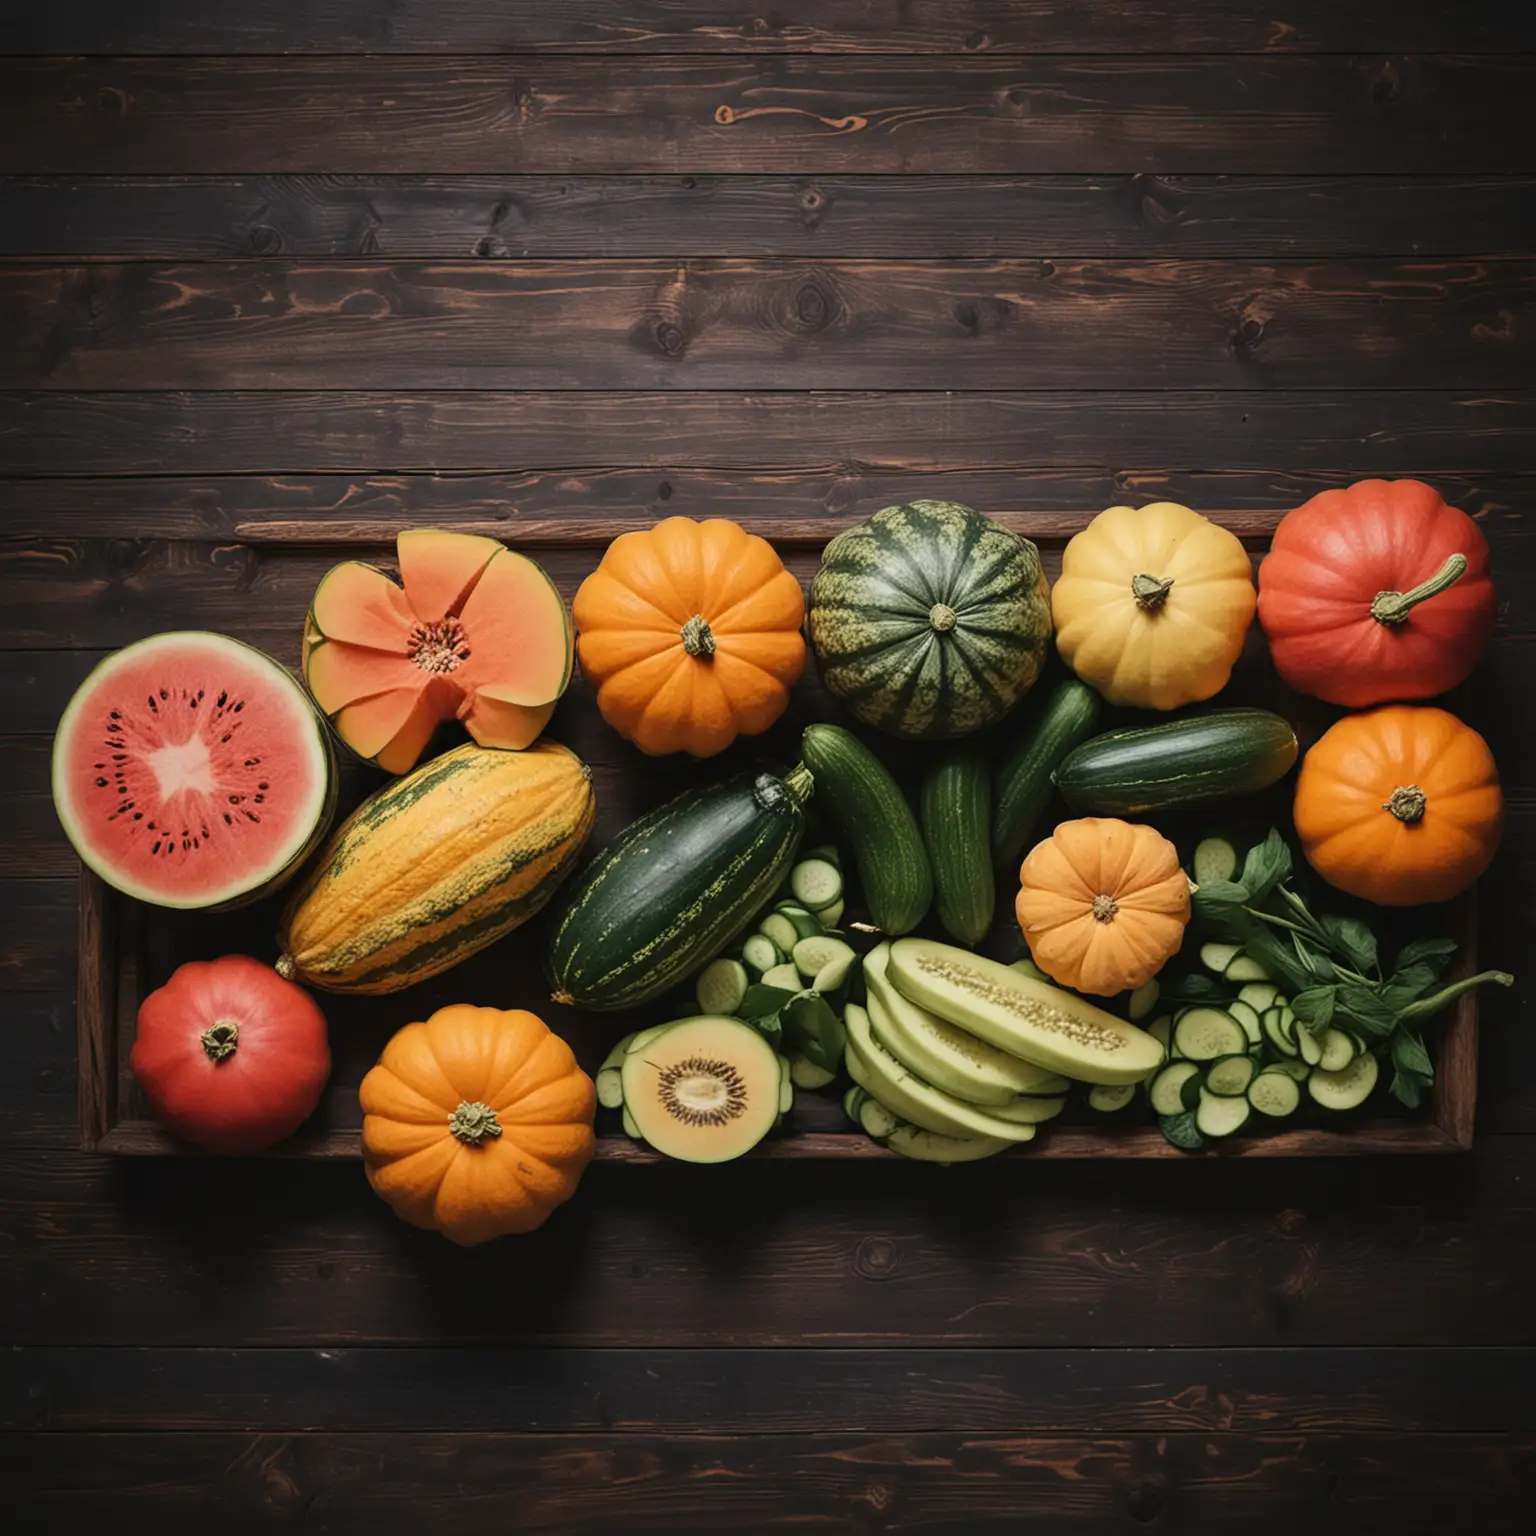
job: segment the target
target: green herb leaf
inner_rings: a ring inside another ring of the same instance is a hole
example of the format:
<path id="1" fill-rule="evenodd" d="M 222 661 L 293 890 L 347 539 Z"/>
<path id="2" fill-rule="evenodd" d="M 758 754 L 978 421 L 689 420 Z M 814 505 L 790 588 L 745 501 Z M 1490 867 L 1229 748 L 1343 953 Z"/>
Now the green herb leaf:
<path id="1" fill-rule="evenodd" d="M 1438 979 L 1433 969 L 1428 964 L 1419 964 L 1399 969 L 1381 989 L 1381 995 L 1395 1008 L 1400 1010 L 1423 997 L 1437 985 Z"/>
<path id="2" fill-rule="evenodd" d="M 1248 890 L 1248 905 L 1261 905 L 1292 872 L 1292 860 L 1289 848 L 1279 831 L 1272 827 L 1265 841 L 1249 849 L 1245 859 L 1240 882 Z"/>
<path id="3" fill-rule="evenodd" d="M 1395 1070 L 1390 1085 L 1389 1092 L 1409 1109 L 1416 1109 L 1420 1106 L 1423 1086 L 1418 1079 L 1411 1074 L 1407 1074 Z"/>
<path id="4" fill-rule="evenodd" d="M 1436 980 L 1442 974 L 1458 949 L 1457 941 L 1447 938 L 1428 937 L 1412 941 L 1398 952 L 1396 964 L 1399 971 L 1422 964 L 1430 967 Z"/>
<path id="5" fill-rule="evenodd" d="M 1337 987 L 1329 985 L 1310 988 L 1299 992 L 1291 997 L 1290 1005 L 1297 1019 L 1307 1024 L 1315 1035 L 1328 1028 L 1335 1014 Z"/>
<path id="6" fill-rule="evenodd" d="M 1358 918 L 1324 914 L 1319 921 L 1333 943 L 1352 968 L 1364 975 L 1376 971 L 1378 964 L 1377 938 L 1368 926 Z"/>
<path id="7" fill-rule="evenodd" d="M 750 1022 L 777 1013 L 798 994 L 787 989 L 756 982 L 746 990 L 738 1009 L 738 1016 Z"/>
<path id="8" fill-rule="evenodd" d="M 1311 972 L 1297 957 L 1287 937 L 1283 932 L 1279 934 L 1259 923 L 1253 923 L 1253 929 L 1244 940 L 1246 952 L 1267 970 L 1276 982 L 1282 983 L 1285 991 L 1290 993 L 1313 984 L 1314 978 Z"/>
<path id="9" fill-rule="evenodd" d="M 1196 972 L 1170 980 L 1160 975 L 1158 979 L 1161 987 L 1160 998 L 1162 1002 L 1205 1003 L 1228 998 L 1232 990 L 1229 985 L 1206 973 Z"/>
<path id="10" fill-rule="evenodd" d="M 1342 1016 L 1340 1021 L 1354 1028 L 1364 1035 L 1375 1038 L 1384 1038 L 1391 1033 L 1397 1021 L 1398 1012 L 1372 988 L 1355 984 L 1340 984 L 1336 990 L 1336 1014 Z"/>
<path id="11" fill-rule="evenodd" d="M 1394 1065 L 1399 1071 L 1416 1075 L 1428 1082 L 1433 1080 L 1433 1064 L 1422 1042 L 1415 1033 L 1408 1029 L 1400 1029 L 1392 1037 L 1391 1052 Z"/>
<path id="12" fill-rule="evenodd" d="M 1331 982 L 1337 978 L 1337 972 L 1332 962 L 1324 952 L 1301 935 L 1292 933 L 1292 947 L 1296 954 L 1299 962 L 1313 977 L 1322 982 Z"/>

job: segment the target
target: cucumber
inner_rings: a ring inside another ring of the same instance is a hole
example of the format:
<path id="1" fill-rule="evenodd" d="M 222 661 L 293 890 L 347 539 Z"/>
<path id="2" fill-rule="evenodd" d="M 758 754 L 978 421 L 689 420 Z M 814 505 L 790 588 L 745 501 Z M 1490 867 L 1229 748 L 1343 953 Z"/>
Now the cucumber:
<path id="1" fill-rule="evenodd" d="M 1310 1097 L 1323 1108 L 1338 1111 L 1352 1110 L 1363 1104 L 1376 1086 L 1380 1069 L 1375 1054 L 1368 1052 L 1358 1056 L 1344 1069 L 1334 1072 L 1314 1070 L 1306 1081 Z"/>
<path id="2" fill-rule="evenodd" d="M 791 962 L 784 962 L 764 973 L 759 985 L 773 987 L 794 993 L 802 989 L 801 977 L 796 967 Z"/>
<path id="3" fill-rule="evenodd" d="M 840 963 L 843 971 L 829 986 L 818 986 L 816 990 L 829 991 L 840 985 L 848 970 L 857 959 L 855 951 L 841 939 L 823 933 L 813 937 L 801 939 L 794 947 L 792 955 L 793 962 L 799 974 L 809 980 L 817 979 L 831 963 Z"/>
<path id="4" fill-rule="evenodd" d="M 643 1142 L 644 1138 L 630 1110 L 626 1106 L 622 1113 L 622 1127 L 626 1135 L 634 1140 Z"/>
<path id="5" fill-rule="evenodd" d="M 819 860 L 830 864 L 841 873 L 842 869 L 842 861 L 839 849 L 833 844 L 826 843 L 804 848 L 800 856 L 802 861 Z"/>
<path id="6" fill-rule="evenodd" d="M 793 897 L 808 910 L 818 914 L 841 899 L 843 884 L 840 868 L 829 861 L 819 858 L 804 858 L 791 869 L 790 886 Z"/>
<path id="7" fill-rule="evenodd" d="M 741 958 L 745 964 L 760 975 L 783 963 L 786 956 L 768 935 L 760 931 L 750 935 L 741 946 Z"/>
<path id="8" fill-rule="evenodd" d="M 1255 979 L 1243 985 L 1238 992 L 1239 998 L 1253 1008 L 1261 1016 L 1275 1004 L 1280 995 L 1279 989 L 1266 979 Z"/>
<path id="9" fill-rule="evenodd" d="M 778 1113 L 775 1126 L 793 1109 L 794 1095 L 794 1086 L 791 1074 L 791 1064 L 787 1058 L 779 1056 L 780 1082 Z"/>
<path id="10" fill-rule="evenodd" d="M 1108 1113 L 1117 1112 L 1131 1103 L 1135 1094 L 1135 1085 L 1097 1085 L 1090 1089 L 1087 1099 L 1089 1107 L 1099 1112 Z"/>
<path id="11" fill-rule="evenodd" d="M 1255 1111 L 1270 1118 L 1285 1118 L 1296 1112 L 1300 1102 L 1300 1088 L 1296 1080 L 1286 1071 L 1266 1070 L 1257 1075 L 1247 1089 L 1248 1102 Z"/>
<path id="12" fill-rule="evenodd" d="M 1256 983 L 1268 983 L 1271 979 L 1270 974 L 1262 964 L 1247 954 L 1239 953 L 1230 962 L 1223 973 L 1224 979 L 1235 984 Z"/>
<path id="13" fill-rule="evenodd" d="M 1320 1066 L 1322 1055 L 1321 1045 L 1308 1027 L 1298 1022 L 1295 1027 L 1295 1040 L 1299 1056 L 1306 1064 L 1315 1068 Z"/>
<path id="14" fill-rule="evenodd" d="M 1155 1008 L 1161 996 L 1161 990 L 1158 978 L 1154 977 L 1132 991 L 1128 1000 L 1127 1011 L 1129 1019 L 1137 1023 Z"/>
<path id="15" fill-rule="evenodd" d="M 1197 1127 L 1195 1114 L 1191 1111 L 1184 1111 L 1177 1114 L 1160 1117 L 1159 1124 L 1166 1139 L 1173 1145 L 1183 1150 L 1200 1150 L 1205 1144 L 1205 1139 Z"/>
<path id="16" fill-rule="evenodd" d="M 1250 1048 L 1261 1045 L 1265 1038 L 1261 1015 L 1248 1004 L 1239 999 L 1227 1004 L 1226 1011 L 1241 1024 L 1247 1036 Z"/>
<path id="17" fill-rule="evenodd" d="M 863 1096 L 859 1108 L 859 1124 L 872 1139 L 881 1141 L 890 1136 L 902 1122 L 879 1100 L 862 1090 Z"/>
<path id="18" fill-rule="evenodd" d="M 835 1072 L 812 1060 L 807 1056 L 796 1053 L 789 1058 L 789 1077 L 793 1086 L 812 1091 L 825 1087 L 835 1079 Z"/>
<path id="19" fill-rule="evenodd" d="M 954 1138 L 923 1130 L 915 1126 L 898 1122 L 884 1142 L 887 1147 L 910 1159 L 945 1164 L 980 1160 L 1006 1150 L 1013 1142 L 994 1138 Z"/>
<path id="20" fill-rule="evenodd" d="M 1199 1062 L 1209 1062 L 1225 1056 L 1247 1054 L 1248 1038 L 1243 1026 L 1224 1011 L 1211 1007 L 1194 1007 L 1184 1013 L 1174 1027 L 1173 1039 L 1181 1056 L 1188 1060 Z"/>
<path id="21" fill-rule="evenodd" d="M 884 942 L 866 956 L 863 965 L 871 1024 L 881 1044 L 921 1078 L 965 1101 L 986 1107 L 1008 1103 L 1019 1094 L 1047 1091 L 1057 1079 L 1052 1073 L 1001 1050 L 909 1001 L 887 979 L 890 944 Z"/>
<path id="22" fill-rule="evenodd" d="M 908 999 L 1014 1055 L 1085 1083 L 1138 1083 L 1163 1063 L 1162 1045 L 1145 1032 L 1065 990 L 1033 980 L 1012 967 L 930 940 L 905 938 L 892 944 L 887 966 L 888 980 Z"/>
<path id="23" fill-rule="evenodd" d="M 870 750 L 848 730 L 832 724 L 812 724 L 802 734 L 802 748 L 823 809 L 854 858 L 867 911 L 878 928 L 893 935 L 909 932 L 925 917 L 933 898 L 933 879 L 918 823 L 898 784 Z"/>
<path id="24" fill-rule="evenodd" d="M 770 940 L 782 956 L 787 957 L 801 937 L 796 928 L 782 912 L 774 911 L 765 916 L 758 924 L 758 932 Z"/>
<path id="25" fill-rule="evenodd" d="M 950 1136 L 986 1136 L 1009 1140 L 1028 1140 L 1034 1135 L 1033 1126 L 1008 1122 L 938 1090 L 912 1074 L 874 1038 L 866 1012 L 855 1004 L 846 1010 L 847 1045 L 845 1061 L 850 1076 L 893 1111 L 916 1126 Z"/>
<path id="26" fill-rule="evenodd" d="M 1252 1110 L 1246 1096 L 1224 1097 L 1202 1087 L 1195 1115 L 1195 1128 L 1207 1139 L 1221 1139 L 1232 1135 L 1243 1128 L 1249 1120 Z"/>
<path id="27" fill-rule="evenodd" d="M 1172 1024 L 1172 1017 L 1168 1015 L 1162 1015 L 1152 1021 L 1146 1028 L 1146 1032 L 1156 1040 L 1163 1047 L 1165 1054 L 1169 1053 Z"/>
<path id="28" fill-rule="evenodd" d="M 746 966 L 737 960 L 723 958 L 712 962 L 699 974 L 695 984 L 695 996 L 700 1014 L 736 1015 L 749 986 L 749 976 Z"/>
<path id="29" fill-rule="evenodd" d="M 1241 945 L 1216 942 L 1209 942 L 1202 945 L 1200 951 L 1201 963 L 1209 970 L 1219 976 L 1224 976 L 1228 966 L 1242 954 Z"/>
<path id="30" fill-rule="evenodd" d="M 597 1098 L 602 1108 L 617 1109 L 623 1105 L 621 1066 L 628 1047 L 635 1036 L 631 1033 L 620 1038 L 605 1057 L 594 1079 Z"/>
<path id="31" fill-rule="evenodd" d="M 1196 1063 L 1181 1061 L 1171 1063 L 1160 1071 L 1151 1081 L 1149 1087 L 1149 1102 L 1153 1112 L 1161 1117 L 1175 1116 L 1190 1108 L 1197 1100 L 1202 1068 Z"/>
<path id="32" fill-rule="evenodd" d="M 775 908 L 776 913 L 788 920 L 797 935 L 797 942 L 801 939 L 817 936 L 825 931 L 824 926 L 819 917 L 797 903 L 786 901 L 777 904 Z"/>
<path id="33" fill-rule="evenodd" d="M 1055 783 L 1076 812 L 1117 816 L 1133 815 L 1256 792 L 1278 782 L 1295 764 L 1298 752 L 1297 736 L 1288 722 L 1272 712 L 1248 708 L 1215 710 L 1153 726 L 1112 731 L 1095 737 L 1075 748 L 1055 771 Z"/>
<path id="34" fill-rule="evenodd" d="M 1345 1032 L 1336 1028 L 1328 1028 L 1319 1039 L 1320 1053 L 1318 1067 L 1325 1072 L 1338 1072 L 1348 1067 L 1357 1054 L 1353 1039 Z"/>
<path id="35" fill-rule="evenodd" d="M 1075 678 L 1067 678 L 1021 712 L 1017 730 L 998 770 L 993 784 L 991 850 L 994 868 L 1014 874 L 1041 816 L 1054 794 L 1053 774 L 1070 751 L 1088 738 L 1098 721 L 1102 701 L 1095 690 Z"/>
<path id="36" fill-rule="evenodd" d="M 829 929 L 835 928 L 841 920 L 845 910 L 844 899 L 840 898 L 826 908 L 819 910 L 816 914 L 825 927 Z"/>
<path id="37" fill-rule="evenodd" d="M 671 1027 L 673 1020 L 669 1022 L 645 1028 L 628 1036 L 625 1051 L 625 1055 L 642 1048 L 658 1037 Z"/>
<path id="38" fill-rule="evenodd" d="M 1026 957 L 1011 962 L 1011 968 L 1032 979 L 1048 985 L 1052 984 L 1051 978 L 1030 958 Z"/>
<path id="39" fill-rule="evenodd" d="M 855 1124 L 860 1124 L 859 1110 L 861 1105 L 869 1096 L 866 1091 L 855 1083 L 844 1092 L 841 1102 L 845 1116 Z"/>
<path id="40" fill-rule="evenodd" d="M 1199 884 L 1226 882 L 1234 880 L 1238 872 L 1240 861 L 1238 850 L 1228 839 L 1218 836 L 1210 836 L 1201 840 L 1194 849 L 1192 860 L 1193 879 Z"/>
<path id="41" fill-rule="evenodd" d="M 1283 1026 L 1283 1015 L 1271 1012 L 1264 1015 L 1262 1025 L 1265 1035 L 1271 1046 L 1285 1057 L 1298 1057 L 1299 1047 L 1294 1034 L 1287 1032 Z"/>
<path id="42" fill-rule="evenodd" d="M 791 1000 L 782 1010 L 780 1016 L 790 1049 L 808 1057 L 829 1072 L 835 1072 L 842 1055 L 845 1041 L 843 1022 L 825 999 L 813 993 L 805 993 Z"/>
<path id="43" fill-rule="evenodd" d="M 1291 1077 L 1293 1081 L 1304 1083 L 1314 1070 L 1296 1058 L 1283 1058 L 1266 1064 L 1263 1073 L 1277 1073 Z"/>
<path id="44" fill-rule="evenodd" d="M 919 800 L 920 826 L 933 878 L 935 911 L 940 926 L 953 938 L 966 945 L 978 944 L 991 927 L 996 889 L 990 854 L 990 771 L 982 749 L 973 742 L 963 742 L 944 751 L 923 775 Z"/>
<path id="45" fill-rule="evenodd" d="M 1221 1096 L 1240 1096 L 1245 1094 L 1257 1072 L 1256 1064 L 1248 1054 L 1226 1056 L 1211 1062 L 1205 1073 L 1204 1086 L 1209 1092 Z"/>

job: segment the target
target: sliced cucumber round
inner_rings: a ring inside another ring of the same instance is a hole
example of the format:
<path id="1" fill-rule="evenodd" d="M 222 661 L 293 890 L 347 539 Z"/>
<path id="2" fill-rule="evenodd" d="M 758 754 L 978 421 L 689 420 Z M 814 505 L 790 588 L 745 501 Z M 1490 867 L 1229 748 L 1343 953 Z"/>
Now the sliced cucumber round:
<path id="1" fill-rule="evenodd" d="M 1226 1056 L 1213 1061 L 1207 1069 L 1204 1080 L 1204 1087 L 1212 1093 L 1221 1096 L 1241 1096 L 1245 1093 L 1257 1072 L 1256 1064 L 1250 1056 L 1244 1054 Z"/>
<path id="2" fill-rule="evenodd" d="M 633 1032 L 620 1038 L 605 1057 L 594 1079 L 597 1098 L 602 1107 L 613 1109 L 622 1108 L 623 1094 L 620 1068 L 626 1051 L 634 1036 Z"/>
<path id="3" fill-rule="evenodd" d="M 1198 1101 L 1198 1091 L 1201 1075 L 1200 1064 L 1190 1061 L 1171 1062 L 1150 1080 L 1149 1102 L 1153 1112 L 1161 1117 L 1175 1116 L 1193 1107 Z"/>
<path id="4" fill-rule="evenodd" d="M 795 945 L 792 954 L 793 963 L 802 976 L 817 983 L 817 990 L 825 992 L 840 986 L 857 960 L 856 952 L 845 941 L 822 932 L 814 937 L 802 939 Z"/>
<path id="5" fill-rule="evenodd" d="M 1378 1062 L 1374 1054 L 1368 1052 L 1355 1058 L 1348 1066 L 1338 1071 L 1313 1070 L 1307 1081 L 1308 1091 L 1312 1099 L 1322 1107 L 1337 1111 L 1353 1110 L 1363 1104 L 1376 1086 L 1379 1074 Z"/>
<path id="6" fill-rule="evenodd" d="M 1191 1008 L 1182 1014 L 1174 1027 L 1173 1039 L 1180 1055 L 1187 1060 L 1202 1062 L 1213 1061 L 1221 1057 L 1246 1053 L 1249 1045 L 1247 1033 L 1242 1025 L 1224 1010 L 1203 1006 Z"/>
<path id="7" fill-rule="evenodd" d="M 695 996 L 701 1014 L 737 1014 L 749 985 L 749 976 L 746 966 L 738 960 L 722 958 L 712 962 L 696 977 Z"/>
<path id="8" fill-rule="evenodd" d="M 791 872 L 790 885 L 793 896 L 809 912 L 818 914 L 842 898 L 843 879 L 839 868 L 831 862 L 818 857 L 808 857 L 795 864 Z"/>
<path id="9" fill-rule="evenodd" d="M 1153 977 L 1131 992 L 1128 1002 L 1127 1011 L 1129 1019 L 1133 1022 L 1138 1022 L 1154 1010 L 1161 996 L 1161 988 L 1157 978 Z"/>
<path id="10" fill-rule="evenodd" d="M 1194 849 L 1192 860 L 1193 877 L 1198 884 L 1232 881 L 1237 874 L 1240 862 L 1238 849 L 1224 837 L 1212 836 L 1201 840 Z"/>
<path id="11" fill-rule="evenodd" d="M 1345 1031 L 1335 1028 L 1327 1028 L 1319 1038 L 1320 1058 L 1317 1064 L 1323 1071 L 1338 1072 L 1349 1066 L 1357 1054 L 1353 1039 Z"/>
<path id="12" fill-rule="evenodd" d="M 786 956 L 768 935 L 759 931 L 748 936 L 741 946 L 741 958 L 747 966 L 761 975 L 785 962 Z"/>
<path id="13" fill-rule="evenodd" d="M 769 938 L 781 955 L 788 956 L 802 935 L 798 931 L 793 923 L 780 911 L 776 910 L 766 915 L 759 923 L 758 931 Z"/>
<path id="14" fill-rule="evenodd" d="M 805 1055 L 797 1053 L 789 1058 L 789 1075 L 793 1086 L 812 1091 L 825 1087 L 834 1081 L 836 1074 Z"/>
<path id="15" fill-rule="evenodd" d="M 889 1137 L 902 1122 L 881 1102 L 866 1092 L 860 1103 L 859 1112 L 859 1124 L 872 1139 L 882 1141 Z"/>
<path id="16" fill-rule="evenodd" d="M 1300 1085 L 1288 1071 L 1266 1070 L 1259 1073 L 1248 1087 L 1246 1096 L 1253 1109 L 1263 1115 L 1273 1118 L 1285 1118 L 1295 1113 L 1300 1104 Z"/>
<path id="17" fill-rule="evenodd" d="M 1251 1116 L 1251 1106 L 1245 1096 L 1230 1097 L 1217 1094 L 1202 1087 L 1195 1113 L 1195 1124 L 1200 1133 L 1208 1139 L 1222 1139 L 1234 1134 L 1245 1126 Z"/>
<path id="18" fill-rule="evenodd" d="M 1132 1102 L 1136 1090 L 1135 1085 L 1096 1085 L 1090 1089 L 1087 1098 L 1088 1106 L 1098 1112 L 1113 1113 L 1124 1108 Z"/>

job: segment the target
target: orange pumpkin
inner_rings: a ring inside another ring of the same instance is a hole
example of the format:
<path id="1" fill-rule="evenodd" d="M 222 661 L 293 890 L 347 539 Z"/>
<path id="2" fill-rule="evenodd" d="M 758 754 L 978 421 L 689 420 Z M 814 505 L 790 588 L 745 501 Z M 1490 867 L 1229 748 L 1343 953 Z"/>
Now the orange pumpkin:
<path id="1" fill-rule="evenodd" d="M 1035 963 L 1057 983 L 1095 995 L 1110 995 L 1142 985 L 1179 949 L 1190 914 L 1189 886 L 1174 845 L 1151 827 L 1111 818 L 1086 818 L 1060 823 L 1050 838 L 1038 844 L 1023 861 L 1015 912 Z"/>
<path id="2" fill-rule="evenodd" d="M 582 584 L 573 603 L 581 668 L 598 689 L 598 707 L 608 723 L 649 755 L 685 752 L 704 758 L 723 751 L 739 734 L 758 735 L 779 719 L 805 666 L 803 590 L 767 542 L 725 519 L 696 521 L 673 516 L 647 531 L 623 534 L 611 544 L 598 568 Z"/>
<path id="3" fill-rule="evenodd" d="M 453 1004 L 397 1032 L 360 1086 L 364 1164 L 372 1187 L 408 1223 L 440 1232 L 462 1246 L 477 1244 L 500 1235 L 530 1231 L 573 1194 L 594 1149 L 595 1090 L 591 1079 L 579 1068 L 569 1046 L 532 1013 Z"/>
<path id="4" fill-rule="evenodd" d="M 1433 707 L 1392 706 L 1340 719 L 1306 755 L 1297 780 L 1293 820 L 1308 862 L 1333 886 L 1383 906 L 1406 906 L 1448 900 L 1466 890 L 1491 863 L 1502 831 L 1503 803 L 1496 764 L 1484 738 L 1449 712 Z"/>

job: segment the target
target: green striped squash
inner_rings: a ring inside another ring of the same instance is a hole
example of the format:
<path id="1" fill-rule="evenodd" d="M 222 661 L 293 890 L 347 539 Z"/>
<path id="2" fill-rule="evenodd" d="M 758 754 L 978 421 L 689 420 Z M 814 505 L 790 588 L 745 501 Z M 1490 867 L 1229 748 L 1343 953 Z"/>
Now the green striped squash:
<path id="1" fill-rule="evenodd" d="M 864 723 L 899 737 L 931 739 L 965 736 L 998 720 L 1035 684 L 1052 631 L 1048 587 L 1035 546 L 986 516 L 957 502 L 921 500 L 885 509 L 830 541 L 812 585 L 808 627 L 824 684 Z"/>
<path id="2" fill-rule="evenodd" d="M 524 751 L 504 751 L 467 743 L 386 786 L 360 806 L 333 836 L 286 908 L 279 924 L 279 974 L 322 990 L 373 994 L 395 992 L 448 969 L 522 924 L 540 910 L 572 869 L 592 827 L 596 807 L 589 770 L 572 752 L 556 743 L 541 742 Z"/>
<path id="3" fill-rule="evenodd" d="M 802 807 L 812 789 L 811 773 L 799 766 L 782 779 L 770 774 L 744 774 L 705 789 L 688 791 L 629 825 L 600 853 L 566 892 L 554 918 L 546 965 L 556 1001 L 601 1011 L 629 1008 L 656 997 L 718 955 L 749 924 L 776 889 L 805 830 Z"/>

